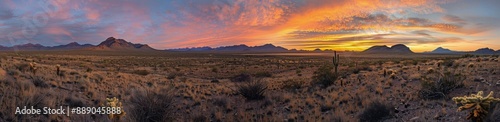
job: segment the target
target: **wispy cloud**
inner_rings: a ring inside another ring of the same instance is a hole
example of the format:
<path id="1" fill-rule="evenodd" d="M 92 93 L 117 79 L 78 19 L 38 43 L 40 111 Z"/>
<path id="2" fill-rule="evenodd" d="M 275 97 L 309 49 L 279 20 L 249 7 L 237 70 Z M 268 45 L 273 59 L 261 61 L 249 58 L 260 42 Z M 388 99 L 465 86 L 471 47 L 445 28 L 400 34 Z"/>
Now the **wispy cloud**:
<path id="1" fill-rule="evenodd" d="M 217 46 L 239 44 L 258 45 L 268 43 L 273 43 L 290 48 L 307 49 L 322 47 L 342 50 L 347 49 L 360 50 L 373 44 L 389 44 L 402 43 L 414 46 L 433 44 L 459 43 L 468 43 L 473 40 L 487 40 L 488 44 L 495 43 L 494 39 L 498 37 L 493 32 L 499 30 L 497 26 L 492 25 L 493 20 L 497 20 L 498 16 L 481 16 L 477 17 L 465 16 L 450 10 L 442 5 L 471 1 L 431 0 L 319 0 L 310 1 L 292 0 L 206 0 L 202 1 L 192 0 L 156 1 L 121 1 L 117 0 L 97 1 L 71 1 L 63 0 L 35 1 L 31 0 L 19 1 L 4 0 L 0 6 L 0 41 L 4 44 L 16 44 L 28 42 L 50 45 L 64 44 L 74 41 L 91 43 L 96 44 L 110 36 L 121 38 L 138 43 L 147 43 L 156 48 L 172 48 L 202 46 Z M 35 31 L 30 31 L 32 36 L 23 36 L 27 24 L 44 19 L 42 15 L 48 15 L 46 24 L 42 26 L 28 26 Z M 13 41 L 8 37 L 20 38 Z M 39 18 L 33 19 L 34 15 Z"/>

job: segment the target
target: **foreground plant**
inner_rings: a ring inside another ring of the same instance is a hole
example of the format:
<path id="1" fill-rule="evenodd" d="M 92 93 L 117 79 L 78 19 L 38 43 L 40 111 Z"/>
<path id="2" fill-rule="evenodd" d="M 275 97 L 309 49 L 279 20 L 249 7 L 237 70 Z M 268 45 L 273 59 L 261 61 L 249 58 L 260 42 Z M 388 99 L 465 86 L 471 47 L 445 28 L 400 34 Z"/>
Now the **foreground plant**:
<path id="1" fill-rule="evenodd" d="M 461 111 L 465 109 L 472 109 L 470 113 L 467 117 L 467 119 L 471 119 L 474 121 L 480 122 L 484 121 L 488 113 L 488 111 L 490 107 L 493 102 L 500 102 L 500 98 L 494 98 L 493 95 L 493 91 L 492 91 L 485 97 L 483 97 L 483 91 L 480 91 L 476 94 L 471 94 L 470 96 L 458 97 L 453 97 L 452 100 L 454 100 L 457 104 L 459 103 L 463 105 L 457 109 L 459 110 L 456 111 Z"/>
<path id="2" fill-rule="evenodd" d="M 325 88 L 329 86 L 334 85 L 339 76 L 337 73 L 332 73 L 331 68 L 332 70 L 332 67 L 327 65 L 325 65 L 321 67 L 317 69 L 318 70 L 314 72 L 314 76 L 312 78 L 313 82 L 317 83 L 318 84 L 322 85 L 322 87 L 326 87 Z"/>
<path id="3" fill-rule="evenodd" d="M 261 100 L 265 98 L 265 96 L 264 94 L 268 87 L 266 83 L 260 79 L 255 80 L 250 82 L 245 82 L 239 85 L 237 91 L 237 93 L 242 95 L 243 96 L 248 100 Z"/>
<path id="4" fill-rule="evenodd" d="M 35 76 L 36 74 L 37 69 L 38 69 L 36 65 L 38 65 L 34 62 L 30 62 L 32 63 L 29 63 L 30 69 Z"/>
<path id="5" fill-rule="evenodd" d="M 107 102 L 106 103 L 106 107 L 116 107 L 120 108 L 120 114 L 109 114 L 108 117 L 112 120 L 120 120 L 120 118 L 124 116 L 126 114 L 124 110 L 123 111 L 122 103 L 118 101 L 120 100 L 115 97 L 111 98 L 106 98 Z"/>

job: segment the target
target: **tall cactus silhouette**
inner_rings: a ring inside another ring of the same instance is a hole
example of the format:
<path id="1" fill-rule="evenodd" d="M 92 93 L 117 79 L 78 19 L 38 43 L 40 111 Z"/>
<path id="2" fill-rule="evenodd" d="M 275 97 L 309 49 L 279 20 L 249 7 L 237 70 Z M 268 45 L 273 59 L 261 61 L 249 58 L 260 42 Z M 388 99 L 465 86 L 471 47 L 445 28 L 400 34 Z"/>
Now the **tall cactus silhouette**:
<path id="1" fill-rule="evenodd" d="M 334 51 L 333 63 L 335 71 L 335 74 L 338 74 L 338 69 L 339 61 L 340 57 L 339 54 L 336 53 L 336 51 Z"/>

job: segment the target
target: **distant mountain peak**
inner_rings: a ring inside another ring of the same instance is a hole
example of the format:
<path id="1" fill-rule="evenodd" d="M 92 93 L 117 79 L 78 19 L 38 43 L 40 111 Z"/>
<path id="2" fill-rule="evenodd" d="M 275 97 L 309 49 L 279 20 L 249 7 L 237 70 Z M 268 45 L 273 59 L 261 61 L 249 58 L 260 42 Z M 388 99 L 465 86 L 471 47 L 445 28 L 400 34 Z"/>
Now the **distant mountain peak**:
<path id="1" fill-rule="evenodd" d="M 262 47 L 277 47 L 275 45 L 271 44 L 266 44 L 262 45 Z"/>
<path id="2" fill-rule="evenodd" d="M 495 54 L 496 52 L 496 51 L 490 48 L 486 47 L 485 48 L 481 48 L 475 51 L 474 52 L 474 53 L 483 54 Z"/>
<path id="3" fill-rule="evenodd" d="M 123 39 L 119 39 L 112 37 L 108 37 L 108 38 L 95 47 L 93 47 L 90 49 L 97 50 L 142 50 L 146 51 L 151 50 L 156 50 L 146 45 L 148 44 L 134 44 Z"/>
<path id="4" fill-rule="evenodd" d="M 258 46 L 255 46 L 251 47 L 244 44 L 238 44 L 240 45 L 226 46 L 222 46 L 214 48 L 208 47 L 209 46 L 199 47 L 187 48 L 171 49 L 168 50 L 172 51 L 209 51 L 228 52 L 283 52 L 288 51 L 288 49 L 278 46 L 276 46 L 272 44 L 266 44 Z"/>
<path id="5" fill-rule="evenodd" d="M 439 47 L 434 50 L 429 53 L 456 53 L 456 52 L 446 48 L 440 47 Z"/>
<path id="6" fill-rule="evenodd" d="M 365 53 L 413 53 L 410 49 L 410 48 L 403 44 L 397 44 L 390 47 L 389 47 L 386 45 L 379 45 L 373 46 L 362 52 Z"/>
<path id="7" fill-rule="evenodd" d="M 402 44 L 397 44 L 392 46 L 391 47 L 391 48 L 396 47 L 408 47 L 406 45 Z M 384 46 L 385 46 L 385 45 L 384 44 Z"/>

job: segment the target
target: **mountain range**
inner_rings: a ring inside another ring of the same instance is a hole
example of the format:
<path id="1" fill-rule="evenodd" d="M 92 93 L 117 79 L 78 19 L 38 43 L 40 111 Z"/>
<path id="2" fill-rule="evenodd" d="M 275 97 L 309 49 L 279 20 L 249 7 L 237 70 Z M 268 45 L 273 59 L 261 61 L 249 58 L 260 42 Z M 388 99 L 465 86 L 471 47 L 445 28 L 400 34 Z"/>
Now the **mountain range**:
<path id="1" fill-rule="evenodd" d="M 95 45 L 87 44 L 83 44 L 83 45 L 76 42 L 72 42 L 70 43 L 65 45 L 53 46 L 52 47 L 48 46 L 44 46 L 40 44 L 34 44 L 30 43 L 19 45 L 15 45 L 11 47 L 0 46 L 0 50 L 8 51 L 11 50 L 17 50 L 30 51 L 47 50 L 66 50 L 81 49 L 91 47 Z"/>
<path id="2" fill-rule="evenodd" d="M 80 50 L 103 51 L 160 51 L 153 48 L 146 44 L 137 44 L 129 42 L 123 39 L 118 39 L 113 37 L 109 37 L 98 45 L 86 44 L 80 44 L 76 42 L 72 42 L 68 44 L 55 46 L 44 46 L 40 44 L 36 44 L 30 43 L 8 47 L 0 45 L 0 51 L 31 51 L 54 50 Z M 276 46 L 272 44 L 267 44 L 259 46 L 249 46 L 242 44 L 239 45 L 227 46 L 223 46 L 214 48 L 206 46 L 204 47 L 182 48 L 174 49 L 166 49 L 161 51 L 182 52 L 306 52 L 308 51 L 292 49 L 290 50 L 280 46 Z M 414 53 L 410 48 L 403 44 L 397 44 L 390 47 L 385 45 L 381 45 L 373 46 L 361 52 L 363 53 L 380 53 L 403 54 L 410 54 Z M 481 54 L 500 54 L 500 50 L 495 51 L 495 50 L 488 48 L 481 48 L 474 51 L 455 51 L 441 47 L 439 47 L 434 50 L 430 52 L 425 52 L 423 53 L 446 54 L 460 54 L 464 53 Z M 325 50 L 315 49 L 314 52 L 328 52 L 334 50 Z"/>
<path id="3" fill-rule="evenodd" d="M 53 50 L 100 50 L 113 51 L 111 50 L 120 51 L 152 51 L 156 50 L 152 48 L 145 44 L 134 44 L 130 42 L 128 42 L 123 39 L 117 39 L 113 37 L 109 37 L 98 45 L 84 44 L 80 44 L 76 42 L 72 42 L 68 44 L 64 45 L 52 46 L 44 46 L 40 44 L 34 44 L 30 43 L 19 45 L 15 45 L 11 47 L 0 46 L 0 50 L 7 51 L 14 51 L 18 50 L 27 51 L 32 51 Z"/>
<path id="4" fill-rule="evenodd" d="M 406 54 L 410 54 L 414 52 L 410 50 L 410 48 L 403 44 L 397 44 L 390 47 L 383 45 L 373 46 L 362 52 L 363 53 L 391 53 Z"/>
<path id="5" fill-rule="evenodd" d="M 113 51 L 111 50 L 118 51 L 152 51 L 156 50 L 150 47 L 146 44 L 134 44 L 130 42 L 128 42 L 123 39 L 117 39 L 113 37 L 109 37 L 104 41 L 99 44 L 100 45 L 90 47 L 88 48 L 84 48 L 87 50 L 102 50 Z"/>
<path id="6" fill-rule="evenodd" d="M 500 50 L 498 50 L 496 51 L 490 48 L 481 48 L 474 51 L 455 51 L 441 47 L 439 47 L 434 50 L 430 52 L 424 52 L 426 53 L 443 54 L 459 54 L 463 53 L 480 54 L 500 54 Z"/>
<path id="7" fill-rule="evenodd" d="M 439 47 L 434 50 L 428 53 L 441 53 L 439 54 L 448 53 L 459 53 L 457 51 L 453 51 L 449 49 L 441 47 Z"/>
<path id="8" fill-rule="evenodd" d="M 260 46 L 254 46 L 252 47 L 242 44 L 241 45 L 225 46 L 215 48 L 207 47 L 200 47 L 188 48 L 170 49 L 166 50 L 169 51 L 182 51 L 187 52 L 185 51 L 194 52 L 208 51 L 225 52 L 284 52 L 289 51 L 288 49 L 278 46 L 276 46 L 272 44 L 267 44 Z"/>

